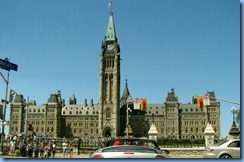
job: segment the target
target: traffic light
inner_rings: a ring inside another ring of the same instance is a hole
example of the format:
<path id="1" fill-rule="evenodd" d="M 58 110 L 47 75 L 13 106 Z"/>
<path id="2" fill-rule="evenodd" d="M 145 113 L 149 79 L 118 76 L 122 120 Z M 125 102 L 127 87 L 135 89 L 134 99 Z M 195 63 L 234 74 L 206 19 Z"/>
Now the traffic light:
<path id="1" fill-rule="evenodd" d="M 147 99 L 145 98 L 141 98 L 140 110 L 142 111 L 146 111 L 147 107 Z"/>
<path id="2" fill-rule="evenodd" d="M 204 108 L 203 97 L 201 96 L 199 97 L 197 97 L 197 108 Z"/>
<path id="3" fill-rule="evenodd" d="M 12 102 L 14 97 L 15 91 L 11 89 L 10 88 L 9 101 L 10 102 Z"/>

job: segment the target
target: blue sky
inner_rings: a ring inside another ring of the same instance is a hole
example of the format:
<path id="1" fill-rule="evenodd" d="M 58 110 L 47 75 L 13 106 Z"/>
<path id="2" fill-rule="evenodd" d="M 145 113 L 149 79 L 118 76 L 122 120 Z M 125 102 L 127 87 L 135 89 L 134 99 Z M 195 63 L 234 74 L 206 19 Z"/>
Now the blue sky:
<path id="1" fill-rule="evenodd" d="M 121 49 L 121 94 L 123 91 L 127 77 L 130 92 L 133 97 L 146 97 L 149 103 L 164 103 L 168 92 L 173 88 L 181 103 L 191 102 L 193 94 L 202 95 L 209 91 L 214 91 L 217 98 L 222 98 L 240 103 L 240 1 L 236 0 L 141 0 L 113 0 L 112 8 L 114 15 L 116 32 Z M 67 104 L 72 94 L 76 96 L 78 103 L 83 104 L 84 99 L 93 99 L 97 104 L 99 95 L 99 79 L 100 47 L 106 31 L 110 9 L 107 5 L 109 1 L 103 0 L 0 0 L 0 59 L 8 57 L 10 61 L 18 65 L 18 72 L 10 71 L 10 78 L 9 89 L 13 89 L 18 93 L 23 94 L 26 99 L 28 95 L 31 100 L 35 100 L 38 105 L 46 103 L 50 95 L 60 90 Z M 232 124 L 232 114 L 230 109 L 234 106 L 237 110 L 241 106 L 221 101 L 221 136 L 227 136 Z M 6 85 L 2 78 L 0 84 L 0 98 L 4 100 Z M 0 69 L 4 76 L 8 75 L 6 70 Z M 5 117 L 9 119 L 9 106 Z"/>

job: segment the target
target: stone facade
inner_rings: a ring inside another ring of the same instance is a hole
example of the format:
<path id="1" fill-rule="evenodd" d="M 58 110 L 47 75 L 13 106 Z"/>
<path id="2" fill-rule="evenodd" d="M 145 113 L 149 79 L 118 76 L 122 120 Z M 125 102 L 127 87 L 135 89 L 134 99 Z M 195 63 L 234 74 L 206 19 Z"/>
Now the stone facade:
<path id="1" fill-rule="evenodd" d="M 27 102 L 23 95 L 16 95 L 14 101 L 11 105 L 10 118 L 9 134 L 17 135 L 23 132 L 28 135 L 35 134 L 44 137 L 64 137 L 68 138 L 73 137 L 82 137 L 87 136 L 96 138 L 107 136 L 116 137 L 125 136 L 126 122 L 126 114 L 127 106 L 131 107 L 130 118 L 130 124 L 134 137 L 148 137 L 148 131 L 153 123 L 158 131 L 158 137 L 181 139 L 185 139 L 204 138 L 204 131 L 208 122 L 212 124 L 215 134 L 216 139 L 220 139 L 220 103 L 216 101 L 214 92 L 207 92 L 211 95 L 210 105 L 202 109 L 197 109 L 196 97 L 192 97 L 192 103 L 183 104 L 179 102 L 178 98 L 175 93 L 174 88 L 169 92 L 164 103 L 158 104 L 154 104 L 148 103 L 146 111 L 135 110 L 133 104 L 126 105 L 126 99 L 130 94 L 127 82 L 122 95 L 120 98 L 120 48 L 115 30 L 113 15 L 114 14 L 110 13 L 108 26 L 106 34 L 101 46 L 100 62 L 99 95 L 99 101 L 95 105 L 92 98 L 88 104 L 85 98 L 83 104 L 78 104 L 75 95 L 71 96 L 67 105 L 61 97 L 61 91 L 58 91 L 57 94 L 51 94 L 46 104 L 38 106 L 33 102 Z"/>

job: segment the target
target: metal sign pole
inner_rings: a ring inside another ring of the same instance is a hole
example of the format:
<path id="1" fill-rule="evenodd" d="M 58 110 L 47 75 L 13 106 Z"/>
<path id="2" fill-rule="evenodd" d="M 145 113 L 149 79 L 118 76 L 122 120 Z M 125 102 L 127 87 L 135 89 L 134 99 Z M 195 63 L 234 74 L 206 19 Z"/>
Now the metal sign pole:
<path id="1" fill-rule="evenodd" d="M 9 72 L 8 70 L 7 79 L 6 81 L 4 77 L 4 79 L 6 83 L 6 87 L 5 98 L 4 104 L 3 119 L 2 129 L 1 138 L 1 147 L 0 154 L 3 154 L 3 148 L 4 138 L 5 124 L 4 125 L 6 113 L 7 103 L 8 90 L 9 76 Z"/>

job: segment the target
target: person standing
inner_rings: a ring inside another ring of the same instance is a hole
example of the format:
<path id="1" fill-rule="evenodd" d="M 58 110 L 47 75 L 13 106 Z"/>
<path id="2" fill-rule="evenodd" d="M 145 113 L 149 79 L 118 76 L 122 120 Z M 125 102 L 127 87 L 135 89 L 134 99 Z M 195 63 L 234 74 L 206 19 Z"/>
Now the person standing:
<path id="1" fill-rule="evenodd" d="M 10 152 L 12 157 L 15 156 L 15 142 L 16 141 L 12 140 L 10 142 Z"/>
<path id="2" fill-rule="evenodd" d="M 33 144 L 31 140 L 30 140 L 27 145 L 26 149 L 27 155 L 29 158 L 32 158 L 33 152 Z"/>
<path id="3" fill-rule="evenodd" d="M 33 145 L 34 157 L 37 158 L 38 158 L 39 150 L 39 144 L 35 141 L 34 140 Z"/>
<path id="4" fill-rule="evenodd" d="M 67 154 L 67 147 L 68 145 L 66 141 L 63 141 L 62 145 L 63 149 L 63 157 L 66 158 Z"/>
<path id="5" fill-rule="evenodd" d="M 52 156 L 55 157 L 56 147 L 56 142 L 54 141 L 52 145 Z"/>
<path id="6" fill-rule="evenodd" d="M 40 157 L 42 157 L 43 159 L 44 154 L 44 150 L 45 146 L 44 141 L 41 141 L 40 146 L 40 150 L 39 148 L 40 152 Z"/>
<path id="7" fill-rule="evenodd" d="M 21 140 L 19 144 L 20 153 L 22 157 L 25 157 L 26 155 L 25 144 L 24 140 Z"/>
<path id="8" fill-rule="evenodd" d="M 68 146 L 69 152 L 69 157 L 72 158 L 73 158 L 73 143 L 71 141 Z"/>
<path id="9" fill-rule="evenodd" d="M 78 148 L 78 156 L 80 154 L 80 150 L 81 138 L 79 138 L 78 143 L 77 150 Z"/>

